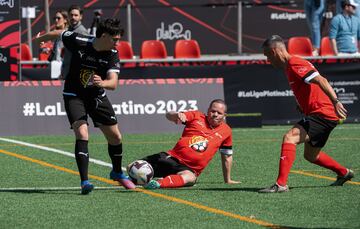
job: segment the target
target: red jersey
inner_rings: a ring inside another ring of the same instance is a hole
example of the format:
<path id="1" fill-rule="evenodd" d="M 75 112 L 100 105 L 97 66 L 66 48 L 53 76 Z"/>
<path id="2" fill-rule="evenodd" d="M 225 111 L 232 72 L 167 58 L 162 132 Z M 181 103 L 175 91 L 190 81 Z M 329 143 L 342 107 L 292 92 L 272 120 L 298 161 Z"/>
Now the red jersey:
<path id="1" fill-rule="evenodd" d="M 308 61 L 296 56 L 292 56 L 289 61 L 285 70 L 288 80 L 290 86 L 297 100 L 297 101 L 305 115 L 318 115 L 323 118 L 330 120 L 337 120 L 339 119 L 337 115 L 333 104 L 329 97 L 328 97 L 318 85 L 310 83 L 313 78 L 320 75 L 316 68 Z"/>
<path id="2" fill-rule="evenodd" d="M 208 123 L 205 114 L 198 111 L 190 111 L 184 112 L 187 120 L 181 137 L 173 149 L 168 151 L 168 154 L 178 159 L 183 164 L 190 168 L 199 176 L 202 171 L 208 164 L 219 149 L 222 154 L 232 155 L 232 135 L 231 128 L 225 123 L 220 124 L 217 128 L 211 128 Z"/>

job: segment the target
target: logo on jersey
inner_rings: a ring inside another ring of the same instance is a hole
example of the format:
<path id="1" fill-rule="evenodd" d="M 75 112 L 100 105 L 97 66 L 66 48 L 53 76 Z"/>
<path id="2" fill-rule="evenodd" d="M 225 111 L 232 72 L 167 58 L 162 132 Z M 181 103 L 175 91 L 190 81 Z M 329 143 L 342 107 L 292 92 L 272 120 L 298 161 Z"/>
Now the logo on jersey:
<path id="1" fill-rule="evenodd" d="M 208 140 L 205 138 L 201 136 L 193 136 L 189 142 L 189 147 L 190 147 L 194 150 L 201 153 L 202 152 L 204 152 L 208 147 Z"/>
<path id="2" fill-rule="evenodd" d="M 205 124 L 199 120 L 197 121 L 196 122 L 196 123 L 203 127 L 205 127 Z"/>
<path id="3" fill-rule="evenodd" d="M 108 64 L 108 61 L 101 59 L 98 60 L 99 63 Z"/>
<path id="4" fill-rule="evenodd" d="M 80 82 L 84 88 L 85 88 L 93 83 L 91 81 L 92 76 L 96 73 L 93 70 L 89 69 L 81 69 L 80 72 Z"/>
<path id="5" fill-rule="evenodd" d="M 308 68 L 306 67 L 301 67 L 297 70 L 299 74 L 303 74 L 303 73 L 307 72 Z"/>
<path id="6" fill-rule="evenodd" d="M 70 36 L 74 33 L 71 31 L 68 31 L 64 32 L 63 36 Z"/>
<path id="7" fill-rule="evenodd" d="M 85 53 L 85 52 L 79 50 L 78 52 L 80 56 L 81 59 Z"/>

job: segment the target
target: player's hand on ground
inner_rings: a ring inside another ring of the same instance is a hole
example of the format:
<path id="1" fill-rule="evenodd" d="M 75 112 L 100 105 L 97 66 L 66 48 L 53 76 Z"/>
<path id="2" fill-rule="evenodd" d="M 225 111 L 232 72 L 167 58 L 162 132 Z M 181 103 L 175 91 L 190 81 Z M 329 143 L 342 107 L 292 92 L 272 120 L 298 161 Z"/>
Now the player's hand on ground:
<path id="1" fill-rule="evenodd" d="M 98 75 L 94 74 L 92 77 L 92 82 L 94 86 L 99 87 L 101 88 L 103 84 L 103 82 L 102 78 Z"/>

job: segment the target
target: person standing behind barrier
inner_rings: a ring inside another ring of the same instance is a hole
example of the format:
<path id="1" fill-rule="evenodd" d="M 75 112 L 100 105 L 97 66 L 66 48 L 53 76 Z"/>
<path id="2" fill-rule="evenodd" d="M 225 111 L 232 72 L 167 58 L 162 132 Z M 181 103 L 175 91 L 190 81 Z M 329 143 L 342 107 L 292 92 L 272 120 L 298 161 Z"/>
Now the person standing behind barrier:
<path id="1" fill-rule="evenodd" d="M 338 14 L 342 13 L 342 7 L 341 5 L 343 0 L 336 0 L 336 14 Z M 360 7 L 357 7 L 355 11 L 355 15 L 360 18 Z M 355 0 L 355 4 L 356 2 L 359 6 L 360 4 L 360 0 Z"/>
<path id="2" fill-rule="evenodd" d="M 360 6 L 353 0 L 342 0 L 342 6 L 343 12 L 335 16 L 331 21 L 329 36 L 333 50 L 336 55 L 360 55 L 359 50 L 358 52 L 358 47 L 360 43 L 360 18 L 354 16 L 356 7 Z"/>
<path id="3" fill-rule="evenodd" d="M 70 25 L 69 23 L 68 31 L 72 31 L 81 34 L 85 35 L 89 35 L 89 34 L 86 28 L 82 25 L 83 11 L 80 6 L 76 5 L 72 5 L 68 10 L 69 19 Z M 65 48 L 63 62 L 61 70 L 61 79 L 65 79 L 69 71 L 71 60 L 71 52 Z"/>
<path id="4" fill-rule="evenodd" d="M 68 12 L 65 10 L 57 10 L 54 18 L 55 24 L 55 30 L 65 30 L 67 29 L 69 25 L 68 16 Z M 63 59 L 63 52 L 64 47 L 63 43 L 60 38 L 58 38 L 54 41 L 53 48 L 49 56 L 48 61 L 54 61 L 54 60 L 58 61 L 62 61 Z"/>
<path id="5" fill-rule="evenodd" d="M 304 3 L 304 8 L 306 16 L 307 23 L 310 31 L 312 43 L 313 43 L 313 55 L 318 57 L 319 53 L 321 38 L 321 23 L 323 19 L 323 15 L 325 8 L 325 0 L 305 0 Z"/>
<path id="6" fill-rule="evenodd" d="M 287 184 L 288 175 L 296 157 L 296 146 L 304 142 L 304 155 L 305 159 L 312 163 L 333 171 L 337 174 L 337 179 L 330 186 L 341 186 L 354 177 L 353 171 L 344 167 L 328 155 L 320 150 L 324 147 L 331 132 L 336 126 L 339 120 L 346 118 L 347 112 L 326 78 L 323 77 L 311 63 L 297 56 L 290 55 L 286 49 L 285 43 L 281 37 L 276 34 L 265 40 L 262 46 L 268 61 L 276 68 L 280 68 L 284 70 L 299 107 L 305 117 L 291 128 L 283 137 L 278 177 L 276 183 L 270 187 L 258 191 L 262 193 L 270 193 L 285 192 L 289 191 Z"/>
<path id="7" fill-rule="evenodd" d="M 116 48 L 117 43 L 123 34 L 123 30 L 120 25 L 120 21 L 116 19 L 107 19 L 100 22 L 96 33 L 96 37 L 82 35 L 72 31 L 62 31 L 58 30 L 50 32 L 37 38 L 37 42 L 56 38 L 60 36 L 64 44 L 72 53 L 72 60 L 69 73 L 66 78 L 63 93 L 65 108 L 70 125 L 74 132 L 76 141 L 75 146 L 75 156 L 81 179 L 81 194 L 87 194 L 91 192 L 94 187 L 90 182 L 88 178 L 89 153 L 88 146 L 89 133 L 88 132 L 88 115 L 93 120 L 94 126 L 100 128 L 108 143 L 108 153 L 111 159 L 113 168 L 110 174 L 110 178 L 119 182 L 127 189 L 132 189 L 136 186 L 122 173 L 122 139 L 116 116 L 111 103 L 106 95 L 105 89 L 110 90 L 115 90 L 118 84 L 118 75 L 120 71 L 120 65 Z"/>

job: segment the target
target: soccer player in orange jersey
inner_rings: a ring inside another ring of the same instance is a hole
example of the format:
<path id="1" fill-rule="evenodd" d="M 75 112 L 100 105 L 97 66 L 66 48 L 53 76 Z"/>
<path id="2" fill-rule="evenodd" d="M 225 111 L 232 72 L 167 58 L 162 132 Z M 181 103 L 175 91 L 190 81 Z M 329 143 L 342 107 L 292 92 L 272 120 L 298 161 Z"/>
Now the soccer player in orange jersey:
<path id="1" fill-rule="evenodd" d="M 347 181 L 354 177 L 353 171 L 344 167 L 328 155 L 324 153 L 321 149 L 325 145 L 329 135 L 341 119 L 345 119 L 347 115 L 347 111 L 344 107 L 326 78 L 323 77 L 311 63 L 297 56 L 293 56 L 288 53 L 283 39 L 279 35 L 274 35 L 263 42 L 263 48 L 264 54 L 272 65 L 277 68 L 282 68 L 285 72 L 290 86 L 293 91 L 299 107 L 305 117 L 296 124 L 284 135 L 282 144 L 278 177 L 276 183 L 270 187 L 259 190 L 259 192 L 266 193 L 284 192 L 289 191 L 287 184 L 288 175 L 295 159 L 296 151 L 296 145 L 304 143 L 304 158 L 310 162 L 331 170 L 337 174 L 337 180 L 330 185 L 335 186 L 341 186 Z"/>
<path id="2" fill-rule="evenodd" d="M 232 158 L 232 132 L 230 127 L 224 122 L 227 108 L 225 102 L 219 98 L 211 102 L 206 115 L 199 111 L 175 112 L 169 112 L 165 115 L 168 120 L 177 124 L 184 124 L 185 126 L 181 137 L 178 141 L 174 148 L 168 151 L 148 156 L 142 159 L 150 163 L 154 170 L 154 177 L 162 177 L 158 180 L 152 180 L 144 187 L 149 189 L 164 188 L 175 188 L 194 185 L 198 177 L 214 156 L 219 149 L 221 154 L 223 174 L 225 183 L 230 184 L 241 183 L 231 179 Z"/>

